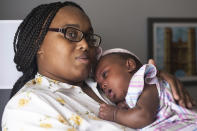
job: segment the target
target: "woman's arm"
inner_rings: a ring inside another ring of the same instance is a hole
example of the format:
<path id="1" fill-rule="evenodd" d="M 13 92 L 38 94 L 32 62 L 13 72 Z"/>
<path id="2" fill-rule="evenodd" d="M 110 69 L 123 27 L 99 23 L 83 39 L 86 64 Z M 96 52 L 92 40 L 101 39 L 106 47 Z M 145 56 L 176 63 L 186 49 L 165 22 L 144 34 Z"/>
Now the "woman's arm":
<path id="1" fill-rule="evenodd" d="M 169 83 L 172 90 L 172 93 L 175 100 L 178 104 L 182 106 L 187 108 L 191 108 L 196 105 L 196 103 L 189 94 L 185 88 L 184 88 L 182 83 L 174 76 L 168 73 L 163 71 L 159 71 L 158 76 L 163 79 L 167 81 Z M 155 64 L 154 60 L 151 59 L 147 62 L 150 64 L 156 65 Z"/>
<path id="2" fill-rule="evenodd" d="M 159 101 L 157 89 L 155 86 L 156 85 L 145 85 L 144 89 L 138 100 L 138 101 L 135 107 L 130 109 L 122 108 L 118 108 L 110 105 L 104 104 L 102 104 L 100 108 L 99 117 L 103 119 L 113 121 L 131 128 L 142 128 L 150 124 L 155 121 L 158 107 L 159 105 Z"/>

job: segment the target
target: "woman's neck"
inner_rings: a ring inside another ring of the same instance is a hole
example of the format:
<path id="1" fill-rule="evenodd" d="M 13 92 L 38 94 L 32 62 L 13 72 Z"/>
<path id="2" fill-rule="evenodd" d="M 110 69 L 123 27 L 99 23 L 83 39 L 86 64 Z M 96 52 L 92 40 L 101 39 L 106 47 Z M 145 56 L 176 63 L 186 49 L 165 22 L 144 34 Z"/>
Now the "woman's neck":
<path id="1" fill-rule="evenodd" d="M 72 85 L 78 86 L 81 87 L 83 86 L 83 82 L 85 81 L 81 81 L 77 82 L 68 80 L 67 79 L 56 76 L 56 75 L 49 72 L 44 72 L 38 71 L 38 73 L 51 79 L 54 80 L 65 83 Z"/>

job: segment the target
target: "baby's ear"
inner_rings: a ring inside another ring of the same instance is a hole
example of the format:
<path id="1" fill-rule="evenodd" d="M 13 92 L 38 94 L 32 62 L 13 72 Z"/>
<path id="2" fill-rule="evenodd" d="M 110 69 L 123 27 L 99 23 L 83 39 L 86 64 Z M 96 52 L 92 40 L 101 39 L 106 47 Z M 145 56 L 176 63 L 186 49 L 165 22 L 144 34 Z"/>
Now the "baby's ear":
<path id="1" fill-rule="evenodd" d="M 136 64 L 135 60 L 134 60 L 130 58 L 129 57 L 126 61 L 126 66 L 128 70 L 128 72 L 131 72 L 136 69 Z"/>

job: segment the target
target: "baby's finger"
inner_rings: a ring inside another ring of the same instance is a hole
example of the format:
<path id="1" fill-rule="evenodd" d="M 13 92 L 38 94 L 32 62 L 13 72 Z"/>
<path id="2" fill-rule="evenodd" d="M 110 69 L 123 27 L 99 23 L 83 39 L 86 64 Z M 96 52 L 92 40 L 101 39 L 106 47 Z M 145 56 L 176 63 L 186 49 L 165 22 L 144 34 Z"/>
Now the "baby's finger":
<path id="1" fill-rule="evenodd" d="M 105 110 L 105 108 L 104 107 L 100 107 L 99 110 L 101 112 Z"/>
<path id="2" fill-rule="evenodd" d="M 168 81 L 172 91 L 173 97 L 176 101 L 179 101 L 180 99 L 180 94 L 178 86 L 176 80 L 175 80 L 172 78 L 173 79 Z"/>
<path id="3" fill-rule="evenodd" d="M 107 106 L 105 105 L 107 104 L 102 103 L 104 104 L 100 104 L 100 108 L 101 106 L 102 108 Z"/>
<path id="4" fill-rule="evenodd" d="M 99 112 L 98 117 L 102 119 L 103 119 L 104 116 L 102 112 Z"/>

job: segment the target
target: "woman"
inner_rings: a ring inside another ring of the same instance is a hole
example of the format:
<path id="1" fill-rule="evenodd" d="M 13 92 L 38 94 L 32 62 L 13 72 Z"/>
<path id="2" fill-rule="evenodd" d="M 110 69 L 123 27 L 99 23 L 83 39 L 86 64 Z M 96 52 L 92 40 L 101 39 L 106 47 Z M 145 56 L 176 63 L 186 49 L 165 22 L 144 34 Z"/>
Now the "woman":
<path id="1" fill-rule="evenodd" d="M 103 103 L 104 99 L 100 96 L 96 87 L 96 83 L 87 80 L 94 62 L 96 59 L 96 53 L 100 44 L 100 37 L 94 34 L 90 21 L 88 17 L 81 7 L 74 3 L 70 2 L 65 2 L 63 3 L 58 2 L 54 3 L 41 5 L 32 10 L 32 12 L 26 17 L 17 30 L 14 41 L 15 56 L 14 60 L 17 66 L 17 70 L 23 72 L 23 76 L 18 79 L 14 86 L 12 93 L 12 98 L 8 103 L 5 108 L 2 121 L 2 126 L 3 130 L 15 131 L 19 130 L 38 131 L 49 129 L 54 131 L 69 130 L 67 131 L 82 130 L 123 130 L 124 127 L 127 130 L 133 130 L 117 124 L 100 120 L 97 116 L 99 108 L 99 103 Z M 191 104 L 189 96 L 185 97 L 181 97 L 184 95 L 178 95 L 179 99 L 177 100 L 185 100 Z M 174 87 L 172 90 L 181 92 Z M 167 77 L 171 81 L 175 80 Z"/>

